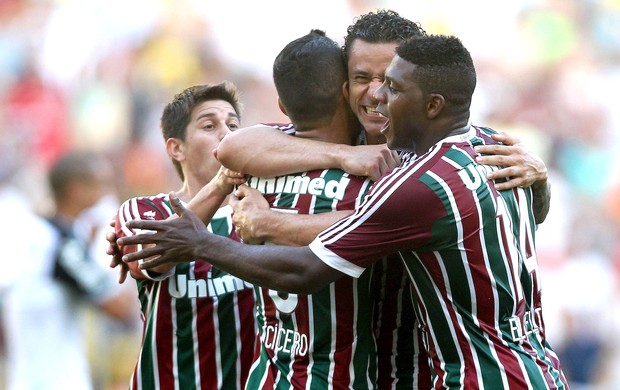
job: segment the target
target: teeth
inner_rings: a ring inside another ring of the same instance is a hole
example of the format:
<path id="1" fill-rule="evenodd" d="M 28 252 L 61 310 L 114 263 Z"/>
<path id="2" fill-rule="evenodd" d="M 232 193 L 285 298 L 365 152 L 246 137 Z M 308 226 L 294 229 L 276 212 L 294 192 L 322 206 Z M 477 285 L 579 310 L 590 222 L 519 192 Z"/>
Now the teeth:
<path id="1" fill-rule="evenodd" d="M 376 106 L 375 108 L 367 106 L 366 107 L 366 111 L 368 114 L 375 115 L 382 115 L 376 110 Z"/>

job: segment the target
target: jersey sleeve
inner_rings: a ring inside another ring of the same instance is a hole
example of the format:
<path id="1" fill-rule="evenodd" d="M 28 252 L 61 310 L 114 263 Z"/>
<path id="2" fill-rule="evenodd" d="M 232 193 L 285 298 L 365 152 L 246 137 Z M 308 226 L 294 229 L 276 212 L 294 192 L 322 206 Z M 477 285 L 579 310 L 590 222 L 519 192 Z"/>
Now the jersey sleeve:
<path id="1" fill-rule="evenodd" d="M 154 197 L 138 197 L 129 199 L 121 205 L 116 216 L 115 231 L 118 238 L 136 235 L 137 234 L 148 234 L 148 232 L 140 229 L 130 229 L 126 224 L 131 220 L 163 220 L 168 218 L 173 213 L 166 202 L 167 197 L 162 194 Z M 143 259 L 137 261 L 128 263 L 131 276 L 137 279 L 164 280 L 174 273 L 174 267 L 166 273 L 162 274 L 148 270 L 143 270 L 138 267 L 143 263 Z M 123 254 L 131 253 L 142 250 L 142 245 L 131 245 L 121 248 Z"/>
<path id="2" fill-rule="evenodd" d="M 425 184 L 416 178 L 406 178 L 406 170 L 386 176 L 375 184 L 370 193 L 354 214 L 336 223 L 322 232 L 310 245 L 311 250 L 328 265 L 354 277 L 358 277 L 365 269 L 383 256 L 403 250 L 423 247 L 432 239 L 433 223 L 446 214 L 444 206 L 436 194 Z"/>

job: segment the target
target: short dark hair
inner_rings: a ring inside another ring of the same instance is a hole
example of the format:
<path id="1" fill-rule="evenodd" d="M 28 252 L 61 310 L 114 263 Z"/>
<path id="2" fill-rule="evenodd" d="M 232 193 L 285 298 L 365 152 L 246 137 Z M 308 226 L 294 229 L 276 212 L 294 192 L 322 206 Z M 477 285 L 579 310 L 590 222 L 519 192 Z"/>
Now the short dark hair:
<path id="1" fill-rule="evenodd" d="M 421 37 L 416 37 L 406 41 L 397 47 L 396 54 L 404 60 L 416 65 L 416 81 L 425 92 L 442 94 L 447 103 L 457 106 L 465 104 L 470 105 L 472 96 L 476 85 L 476 73 L 473 61 L 469 52 L 457 37 L 444 35 L 428 35 Z"/>
<path id="2" fill-rule="evenodd" d="M 273 65 L 273 79 L 280 100 L 293 124 L 304 122 L 315 122 L 333 117 L 342 94 L 342 86 L 346 79 L 346 68 L 339 45 L 333 40 L 327 37 L 322 30 L 313 29 L 311 32 L 287 44 L 277 56 Z"/>
<path id="3" fill-rule="evenodd" d="M 241 107 L 236 86 L 232 82 L 225 81 L 215 85 L 198 85 L 190 87 L 177 94 L 172 101 L 165 106 L 162 114 L 160 123 L 162 134 L 165 140 L 172 138 L 176 138 L 181 140 L 185 140 L 187 127 L 190 123 L 192 110 L 198 105 L 206 101 L 217 100 L 225 101 L 231 104 L 237 115 L 241 116 L 240 109 Z M 172 161 L 175 168 L 181 179 L 184 180 L 184 175 L 179 162 L 173 159 Z"/>
<path id="4" fill-rule="evenodd" d="M 98 171 L 101 167 L 104 161 L 104 157 L 94 152 L 73 150 L 67 152 L 58 159 L 54 163 L 50 168 L 47 175 L 48 181 L 53 198 L 57 202 L 65 196 L 67 188 L 73 183 L 80 182 L 89 183 L 98 180 Z"/>
<path id="5" fill-rule="evenodd" d="M 348 27 L 344 42 L 343 51 L 346 64 L 353 42 L 357 39 L 370 43 L 400 43 L 410 38 L 417 36 L 425 36 L 426 32 L 419 23 L 412 21 L 401 16 L 396 12 L 392 10 L 377 10 L 377 13 L 370 12 L 360 16 L 355 19 L 353 24 Z"/>

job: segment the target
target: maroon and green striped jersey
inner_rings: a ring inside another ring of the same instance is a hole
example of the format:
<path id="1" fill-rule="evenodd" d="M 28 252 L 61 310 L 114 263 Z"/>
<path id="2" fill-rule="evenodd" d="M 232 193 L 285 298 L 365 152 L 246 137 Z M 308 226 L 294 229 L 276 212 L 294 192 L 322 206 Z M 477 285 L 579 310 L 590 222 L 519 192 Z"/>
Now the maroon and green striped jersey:
<path id="1" fill-rule="evenodd" d="M 499 192 L 486 178 L 487 171 L 496 167 L 477 165 L 473 146 L 490 142 L 490 129 L 472 127 L 468 133 L 444 139 L 420 157 L 403 155 L 403 164 L 375 184 L 363 203 L 352 216 L 340 221 L 324 231 L 311 245 L 312 250 L 327 264 L 353 277 L 360 275 L 381 256 L 398 251 L 412 282 L 415 311 L 423 332 L 423 339 L 431 361 L 433 388 L 455 388 L 568 389 L 567 383 L 556 355 L 547 343 L 541 304 L 541 290 L 535 250 L 535 222 L 533 217 L 531 190 L 522 188 Z"/>
<path id="2" fill-rule="evenodd" d="M 372 324 L 374 293 L 372 283 L 372 269 L 357 278 L 344 277 L 312 295 L 289 294 L 256 287 L 257 305 L 257 321 L 260 337 L 260 353 L 251 370 L 247 387 L 253 389 L 293 388 L 298 389 L 373 389 L 376 383 L 376 355 Z M 349 175 L 338 169 L 326 169 L 270 178 L 251 177 L 246 184 L 262 192 L 272 208 L 280 211 L 304 214 L 315 214 L 339 210 L 353 210 L 361 201 L 371 184 L 370 180 Z"/>
<path id="3" fill-rule="evenodd" d="M 411 283 L 400 258 L 396 255 L 390 255 L 383 258 L 372 266 L 374 278 L 375 297 L 374 330 L 377 346 L 378 375 L 377 382 L 378 389 L 431 389 L 431 376 L 427 354 L 422 341 L 422 332 L 415 316 L 412 299 Z"/>
<path id="4" fill-rule="evenodd" d="M 205 261 L 180 262 L 167 274 L 159 275 L 137 268 L 138 263 L 130 263 L 131 274 L 136 280 L 144 325 L 142 342 L 137 363 L 130 384 L 130 389 L 202 389 L 243 389 L 253 360 L 257 332 L 255 322 L 255 299 L 252 285 L 220 270 Z M 118 237 L 137 234 L 126 226 L 126 222 L 133 219 L 152 220 L 163 220 L 173 214 L 167 194 L 160 194 L 155 196 L 132 198 L 123 203 L 117 215 L 116 230 Z M 207 228 L 215 234 L 229 236 L 232 232 L 232 209 L 228 205 L 218 210 Z"/>

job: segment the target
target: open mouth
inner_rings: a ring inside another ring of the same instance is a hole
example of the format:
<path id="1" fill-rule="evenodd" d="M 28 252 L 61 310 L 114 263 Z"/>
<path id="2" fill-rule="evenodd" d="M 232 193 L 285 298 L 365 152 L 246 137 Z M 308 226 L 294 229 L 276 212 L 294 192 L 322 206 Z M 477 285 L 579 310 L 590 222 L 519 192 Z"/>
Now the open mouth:
<path id="1" fill-rule="evenodd" d="M 364 110 L 367 115 L 379 118 L 383 117 L 383 115 L 379 112 L 377 111 L 376 106 L 363 106 Z"/>

